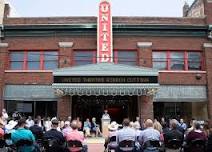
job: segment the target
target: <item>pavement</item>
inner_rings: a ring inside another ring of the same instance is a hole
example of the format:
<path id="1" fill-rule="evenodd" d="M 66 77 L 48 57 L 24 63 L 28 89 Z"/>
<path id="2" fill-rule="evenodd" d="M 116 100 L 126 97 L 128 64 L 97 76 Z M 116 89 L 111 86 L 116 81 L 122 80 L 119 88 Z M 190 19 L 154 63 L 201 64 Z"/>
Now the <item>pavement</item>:
<path id="1" fill-rule="evenodd" d="M 94 137 L 92 138 L 87 138 L 86 140 L 88 147 L 88 152 L 104 152 L 104 145 L 105 139 L 101 137 Z"/>

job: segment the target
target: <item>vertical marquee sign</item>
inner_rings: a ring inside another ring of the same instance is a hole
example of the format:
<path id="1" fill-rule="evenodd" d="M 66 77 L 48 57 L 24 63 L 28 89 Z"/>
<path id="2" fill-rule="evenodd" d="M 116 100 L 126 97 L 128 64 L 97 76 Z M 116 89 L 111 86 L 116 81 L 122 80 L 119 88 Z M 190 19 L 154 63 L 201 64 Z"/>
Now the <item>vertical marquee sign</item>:
<path id="1" fill-rule="evenodd" d="M 99 5 L 99 12 L 97 24 L 98 25 L 97 38 L 97 61 L 98 63 L 105 62 L 113 62 L 113 55 L 112 38 L 112 23 L 111 6 L 109 0 L 101 0 L 100 4 Z"/>

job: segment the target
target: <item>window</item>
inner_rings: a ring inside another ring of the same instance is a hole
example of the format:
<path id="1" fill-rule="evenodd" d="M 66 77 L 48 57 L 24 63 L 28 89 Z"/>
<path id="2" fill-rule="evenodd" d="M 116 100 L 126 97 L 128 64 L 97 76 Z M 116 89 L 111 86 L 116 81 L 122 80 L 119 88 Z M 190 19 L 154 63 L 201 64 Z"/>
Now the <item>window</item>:
<path id="1" fill-rule="evenodd" d="M 185 65 L 184 64 L 184 52 L 171 52 L 170 55 L 170 69 L 173 70 L 184 70 Z"/>
<path id="2" fill-rule="evenodd" d="M 160 69 L 158 70 L 163 70 L 167 69 L 167 56 L 166 52 L 153 52 L 153 68 Z"/>
<path id="3" fill-rule="evenodd" d="M 188 52 L 188 70 L 201 70 L 201 53 L 197 52 Z"/>
<path id="4" fill-rule="evenodd" d="M 137 65 L 137 52 L 135 51 L 124 51 L 120 50 L 122 51 L 114 51 L 114 62 L 120 64 L 135 65 Z"/>
<path id="5" fill-rule="evenodd" d="M 11 51 L 10 54 L 10 69 L 13 70 L 50 70 L 54 69 L 58 67 L 58 52 L 54 51 Z"/>
<path id="6" fill-rule="evenodd" d="M 45 51 L 44 54 L 44 69 L 45 69 L 49 70 L 58 68 L 58 52 L 52 51 Z"/>
<path id="7" fill-rule="evenodd" d="M 24 52 L 13 52 L 11 55 L 10 59 L 11 63 L 10 66 L 11 64 L 11 69 L 16 70 L 20 70 L 24 68 Z"/>
<path id="8" fill-rule="evenodd" d="M 27 52 L 27 59 L 28 63 L 27 61 L 28 69 L 29 70 L 36 70 L 40 69 L 40 52 Z"/>
<path id="9" fill-rule="evenodd" d="M 154 57 L 152 58 L 153 64 L 153 68 L 155 68 L 159 70 L 202 70 L 202 56 L 201 52 L 180 51 L 179 52 L 175 51 L 154 51 L 152 56 Z"/>
<path id="10" fill-rule="evenodd" d="M 84 65 L 89 64 L 96 63 L 96 52 L 94 51 L 74 51 L 74 65 Z"/>

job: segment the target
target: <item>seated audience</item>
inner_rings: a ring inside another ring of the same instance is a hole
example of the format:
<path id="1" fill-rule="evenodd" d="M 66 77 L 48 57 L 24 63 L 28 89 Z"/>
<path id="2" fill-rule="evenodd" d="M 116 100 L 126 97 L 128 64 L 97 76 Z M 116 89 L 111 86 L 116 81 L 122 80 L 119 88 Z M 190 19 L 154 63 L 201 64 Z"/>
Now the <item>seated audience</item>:
<path id="1" fill-rule="evenodd" d="M 111 146 L 113 148 L 117 148 L 118 147 L 116 138 L 117 134 L 117 132 L 119 125 L 114 121 L 112 121 L 108 126 L 109 133 L 107 138 L 106 136 L 104 147 L 105 145 L 105 150 L 107 147 L 108 145 L 110 149 Z M 115 141 L 110 141 L 111 137 L 113 137 L 114 138 L 115 136 Z"/>
<path id="2" fill-rule="evenodd" d="M 34 121 L 34 125 L 29 128 L 32 132 L 35 137 L 36 141 L 38 139 L 43 139 L 43 132 L 42 127 L 41 127 L 37 124 L 39 123 L 38 119 L 35 119 Z"/>
<path id="3" fill-rule="evenodd" d="M 83 130 L 85 132 L 85 136 L 88 137 L 90 137 L 91 123 L 89 119 L 88 117 L 84 123 Z"/>
<path id="4" fill-rule="evenodd" d="M 70 125 L 70 121 L 65 121 L 64 125 L 64 129 L 62 131 L 64 137 L 66 137 L 67 134 L 72 131 L 72 129 Z"/>
<path id="5" fill-rule="evenodd" d="M 176 119 L 172 119 L 171 121 L 170 119 L 170 130 L 167 131 L 164 135 L 164 139 L 165 145 L 168 145 L 168 142 L 174 139 L 180 140 L 183 144 L 183 133 L 177 129 L 177 121 Z"/>
<path id="6" fill-rule="evenodd" d="M 3 131 L 4 127 L 4 123 L 1 119 L 0 122 L 0 139 L 3 139 L 4 137 L 4 129 Z"/>
<path id="7" fill-rule="evenodd" d="M 201 129 L 201 127 L 199 123 L 197 122 L 195 122 L 194 125 L 194 130 L 191 131 L 187 134 L 186 139 L 186 143 L 188 144 L 192 141 L 198 139 L 205 140 L 206 142 L 207 138 L 205 134 Z"/>
<path id="8" fill-rule="evenodd" d="M 123 128 L 117 131 L 117 143 L 120 144 L 120 142 L 127 140 L 134 141 L 134 145 L 136 140 L 136 133 L 134 129 L 130 127 L 130 120 L 127 118 L 126 117 L 123 121 Z M 135 149 L 135 144 L 134 146 Z"/>
<path id="9" fill-rule="evenodd" d="M 85 139 L 83 133 L 84 132 L 78 131 L 78 122 L 75 120 L 73 120 L 71 124 L 71 126 L 72 130 L 66 134 L 66 140 L 68 141 L 72 141 L 76 140 L 81 142 L 83 145 L 83 152 L 87 152 L 87 145 L 85 145 Z"/>
<path id="10" fill-rule="evenodd" d="M 95 133 L 95 136 L 102 136 L 102 133 L 101 132 L 98 124 L 96 124 L 96 118 L 94 117 L 92 118 L 91 127 L 91 132 Z"/>
<path id="11" fill-rule="evenodd" d="M 44 134 L 44 139 L 53 141 L 53 143 L 54 143 L 52 147 L 50 147 L 50 151 L 52 152 L 56 152 L 63 151 L 64 149 L 65 138 L 64 138 L 62 133 L 57 130 L 59 123 L 57 119 L 55 117 L 54 120 L 53 118 L 51 122 L 52 126 L 51 124 L 51 129 Z"/>
<path id="12" fill-rule="evenodd" d="M 153 121 L 151 119 L 147 119 L 144 124 L 145 129 L 140 133 L 139 139 L 139 143 L 143 146 L 145 143 L 146 142 L 151 140 L 155 140 L 160 141 L 160 132 L 157 130 L 153 128 Z"/>
<path id="13" fill-rule="evenodd" d="M 209 133 L 207 145 L 207 152 L 212 152 L 212 125 L 209 130 Z"/>
<path id="14" fill-rule="evenodd" d="M 159 131 L 160 133 L 160 141 L 163 142 L 164 140 L 163 130 L 161 125 L 160 122 L 156 121 L 153 123 L 153 128 Z"/>
<path id="15" fill-rule="evenodd" d="M 26 121 L 25 119 L 21 118 L 22 119 L 18 120 L 18 126 L 17 130 L 16 130 L 11 134 L 11 138 L 13 143 L 16 144 L 21 140 L 26 140 L 32 143 L 32 144 L 16 147 L 18 148 L 17 151 L 24 152 L 33 152 L 35 150 L 34 141 L 35 143 L 35 138 L 31 131 L 27 129 L 25 129 Z"/>

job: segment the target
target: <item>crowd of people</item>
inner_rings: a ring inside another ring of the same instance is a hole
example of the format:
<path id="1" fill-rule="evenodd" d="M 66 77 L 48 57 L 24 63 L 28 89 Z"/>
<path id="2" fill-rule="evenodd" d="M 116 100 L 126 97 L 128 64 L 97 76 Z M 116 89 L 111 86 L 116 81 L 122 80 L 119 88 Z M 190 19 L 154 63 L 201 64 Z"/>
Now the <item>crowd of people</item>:
<path id="1" fill-rule="evenodd" d="M 70 115 L 66 120 L 60 120 L 56 117 L 43 119 L 39 116 L 33 119 L 30 115 L 27 119 L 15 111 L 10 118 L 4 108 L 0 118 L 0 151 L 35 152 L 43 151 L 56 152 L 67 152 L 71 151 L 76 147 L 83 152 L 87 152 L 88 148 L 86 142 L 86 138 L 99 137 L 103 137 L 99 126 L 96 121 L 96 117 L 91 119 L 87 118 L 84 122 L 81 122 L 80 118 L 72 119 Z M 122 124 L 118 124 L 115 120 L 111 122 L 108 127 L 109 134 L 105 139 L 105 151 L 112 151 L 119 152 L 127 150 L 134 152 L 149 152 L 147 151 L 156 152 L 172 149 L 188 152 L 195 152 L 196 148 L 191 151 L 190 146 L 195 140 L 204 146 L 204 151 L 211 152 L 212 150 L 212 132 L 206 120 L 203 124 L 197 120 L 193 119 L 190 124 L 185 123 L 183 119 L 172 119 L 166 120 L 162 117 L 161 120 L 156 120 L 147 119 L 141 123 L 140 118 L 136 117 L 135 122 L 131 121 L 127 118 L 124 119 Z M 110 118 L 106 110 L 103 118 Z M 5 141 L 4 145 L 1 144 Z"/>
<path id="2" fill-rule="evenodd" d="M 117 152 L 125 150 L 122 149 L 127 147 L 128 150 L 130 146 L 134 152 L 161 152 L 173 150 L 177 151 L 192 152 L 212 152 L 212 128 L 210 128 L 208 123 L 206 120 L 203 125 L 202 123 L 194 119 L 187 125 L 182 118 L 178 121 L 177 119 L 170 119 L 167 121 L 163 118 L 161 118 L 161 121 L 148 119 L 143 122 L 144 123 L 139 124 L 139 117 L 134 123 L 127 118 L 123 120 L 122 128 L 121 130 L 119 126 L 114 120 L 108 127 L 109 131 L 109 135 L 105 143 L 105 147 L 106 151 L 110 151 L 112 149 Z"/>
<path id="3" fill-rule="evenodd" d="M 86 146 L 84 131 L 88 136 L 88 131 L 90 134 L 90 130 L 87 129 L 86 128 L 86 122 L 84 128 L 82 123 L 79 118 L 73 119 L 69 116 L 66 121 L 59 120 L 55 117 L 51 118 L 43 119 L 39 116 L 33 119 L 29 115 L 27 119 L 16 112 L 9 118 L 8 114 L 6 114 L 6 110 L 4 109 L 0 118 L 0 151 L 5 152 L 9 151 L 24 152 L 38 152 L 42 151 L 51 152 L 67 152 L 72 151 L 71 149 L 75 148 L 79 148 L 82 152 L 87 152 L 87 144 Z M 95 130 L 95 133 L 101 133 L 99 128 L 99 132 L 97 132 L 99 126 L 95 122 L 95 118 L 93 118 L 91 123 L 87 119 L 88 127 L 93 126 L 92 130 Z M 75 147 L 74 143 L 79 147 Z"/>

